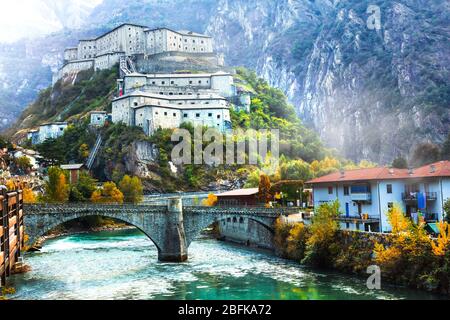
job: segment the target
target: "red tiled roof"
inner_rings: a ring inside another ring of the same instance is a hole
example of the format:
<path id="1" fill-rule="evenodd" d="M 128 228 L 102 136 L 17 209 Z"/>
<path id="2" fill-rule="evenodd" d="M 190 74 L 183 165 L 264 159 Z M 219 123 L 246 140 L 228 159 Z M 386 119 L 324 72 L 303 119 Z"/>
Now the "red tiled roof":
<path id="1" fill-rule="evenodd" d="M 408 179 L 432 177 L 450 177 L 450 161 L 442 161 L 423 166 L 412 170 L 412 174 L 408 169 L 392 169 L 385 167 L 380 167 L 364 169 L 347 170 L 342 173 L 338 171 L 334 173 L 307 181 L 306 184 L 314 184 L 334 182 L 347 182 L 354 181 L 377 180 Z"/>
<path id="2" fill-rule="evenodd" d="M 259 193 L 259 188 L 250 188 L 246 189 L 239 189 L 226 192 L 218 194 L 216 195 L 219 197 L 238 196 L 245 196 L 254 195 L 258 193 Z"/>

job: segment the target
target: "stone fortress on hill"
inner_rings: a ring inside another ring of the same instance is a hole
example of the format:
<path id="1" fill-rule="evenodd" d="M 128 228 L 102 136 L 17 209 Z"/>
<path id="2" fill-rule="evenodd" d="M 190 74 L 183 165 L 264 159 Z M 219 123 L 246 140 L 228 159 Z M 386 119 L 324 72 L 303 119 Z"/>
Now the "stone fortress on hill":
<path id="1" fill-rule="evenodd" d="M 82 70 L 99 70 L 108 69 L 118 65 L 120 70 L 120 77 L 117 81 L 117 93 L 112 102 L 112 113 L 108 115 L 103 111 L 95 111 L 91 113 L 91 124 L 98 126 L 103 124 L 108 118 L 114 123 L 122 122 L 130 126 L 141 126 L 146 134 L 151 135 L 159 128 L 176 128 L 185 122 L 203 126 L 213 127 L 223 132 L 231 128 L 230 106 L 238 110 L 250 111 L 250 94 L 235 84 L 231 71 L 224 67 L 222 58 L 216 56 L 213 50 L 213 38 L 204 35 L 185 31 L 178 32 L 165 28 L 151 29 L 133 24 L 124 24 L 95 39 L 81 40 L 75 48 L 66 49 L 64 55 L 65 60 L 63 65 L 54 77 L 54 82 L 67 77 L 72 77 Z M 28 137 L 35 143 L 41 143 L 47 139 L 62 136 L 68 123 L 44 123 L 39 129 L 30 131 Z"/>

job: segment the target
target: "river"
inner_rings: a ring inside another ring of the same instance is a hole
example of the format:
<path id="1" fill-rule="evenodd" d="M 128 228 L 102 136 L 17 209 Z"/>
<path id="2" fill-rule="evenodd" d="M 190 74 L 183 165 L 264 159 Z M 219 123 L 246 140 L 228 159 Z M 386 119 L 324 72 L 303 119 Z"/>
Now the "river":
<path id="1" fill-rule="evenodd" d="M 33 268 L 29 273 L 12 276 L 8 285 L 16 288 L 16 294 L 11 299 L 56 299 L 60 300 L 75 299 L 173 299 L 310 299 L 314 300 L 357 299 L 435 299 L 440 297 L 419 291 L 383 286 L 382 290 L 370 290 L 366 288 L 365 280 L 345 275 L 314 270 L 301 266 L 296 263 L 277 258 L 269 253 L 218 241 L 205 237 L 193 242 L 189 249 L 189 261 L 181 264 L 161 263 L 157 261 L 157 251 L 153 243 L 137 230 L 109 231 L 65 236 L 47 241 L 40 252 L 30 253 L 25 256 L 25 262 Z"/>

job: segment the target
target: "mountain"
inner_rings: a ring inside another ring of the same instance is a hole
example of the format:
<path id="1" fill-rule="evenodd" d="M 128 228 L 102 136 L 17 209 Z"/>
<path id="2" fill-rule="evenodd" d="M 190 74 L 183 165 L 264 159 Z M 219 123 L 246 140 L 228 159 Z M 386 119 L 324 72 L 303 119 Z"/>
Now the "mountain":
<path id="1" fill-rule="evenodd" d="M 164 25 L 176 29 L 188 29 L 209 34 L 215 38 L 217 51 L 224 53 L 228 65 L 242 65 L 254 69 L 272 85 L 284 91 L 305 123 L 318 131 L 326 144 L 337 149 L 345 156 L 354 160 L 367 159 L 381 163 L 388 163 L 398 155 L 408 156 L 415 145 L 424 141 L 442 143 L 450 129 L 450 89 L 449 85 L 450 35 L 450 4 L 444 0 L 400 0 L 396 1 L 340 0 L 262 0 L 249 2 L 245 0 L 171 0 L 132 0 L 128 1 L 106 0 L 93 10 L 85 27 L 77 30 L 67 30 L 24 45 L 32 54 L 26 56 L 23 65 L 9 65 L 11 72 L 0 72 L 0 78 L 9 91 L 3 91 L 0 102 L 3 120 L 7 124 L 18 115 L 21 109 L 36 97 L 37 91 L 50 83 L 50 70 L 58 64 L 64 46 L 75 44 L 77 38 L 95 35 L 124 22 L 140 23 L 152 27 Z M 380 29 L 368 28 L 368 22 L 374 16 L 373 5 L 380 13 Z M 3 70 L 8 63 L 0 62 Z M 23 71 L 14 73 L 15 68 Z"/>
<path id="2" fill-rule="evenodd" d="M 73 29 L 80 28 L 85 22 L 93 10 L 102 0 L 35 0 L 31 1 L 23 0 L 18 0 L 7 4 L 8 14 L 3 16 L 0 22 L 0 27 L 2 31 L 0 34 L 0 42 L 5 42 L 10 43 L 25 38 L 31 38 L 55 32 L 67 28 Z"/>

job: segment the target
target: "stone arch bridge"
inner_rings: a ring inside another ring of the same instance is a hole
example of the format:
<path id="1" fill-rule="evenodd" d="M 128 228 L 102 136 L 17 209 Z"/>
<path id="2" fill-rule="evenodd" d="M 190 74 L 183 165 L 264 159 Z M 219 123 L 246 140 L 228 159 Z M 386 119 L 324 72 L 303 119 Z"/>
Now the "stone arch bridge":
<path id="1" fill-rule="evenodd" d="M 83 217 L 94 216 L 99 216 L 117 219 L 138 228 L 151 239 L 158 249 L 159 261 L 182 262 L 188 259 L 188 248 L 192 241 L 206 228 L 215 222 L 230 218 L 246 218 L 253 221 L 272 232 L 274 231 L 274 222 L 280 215 L 298 213 L 298 209 L 292 208 L 269 208 L 237 207 L 233 208 L 223 207 L 183 207 L 181 198 L 168 199 L 168 206 L 96 204 L 32 204 L 24 205 L 24 214 L 26 233 L 29 238 L 28 244 L 33 244 L 42 236 L 52 229 L 63 223 Z"/>

